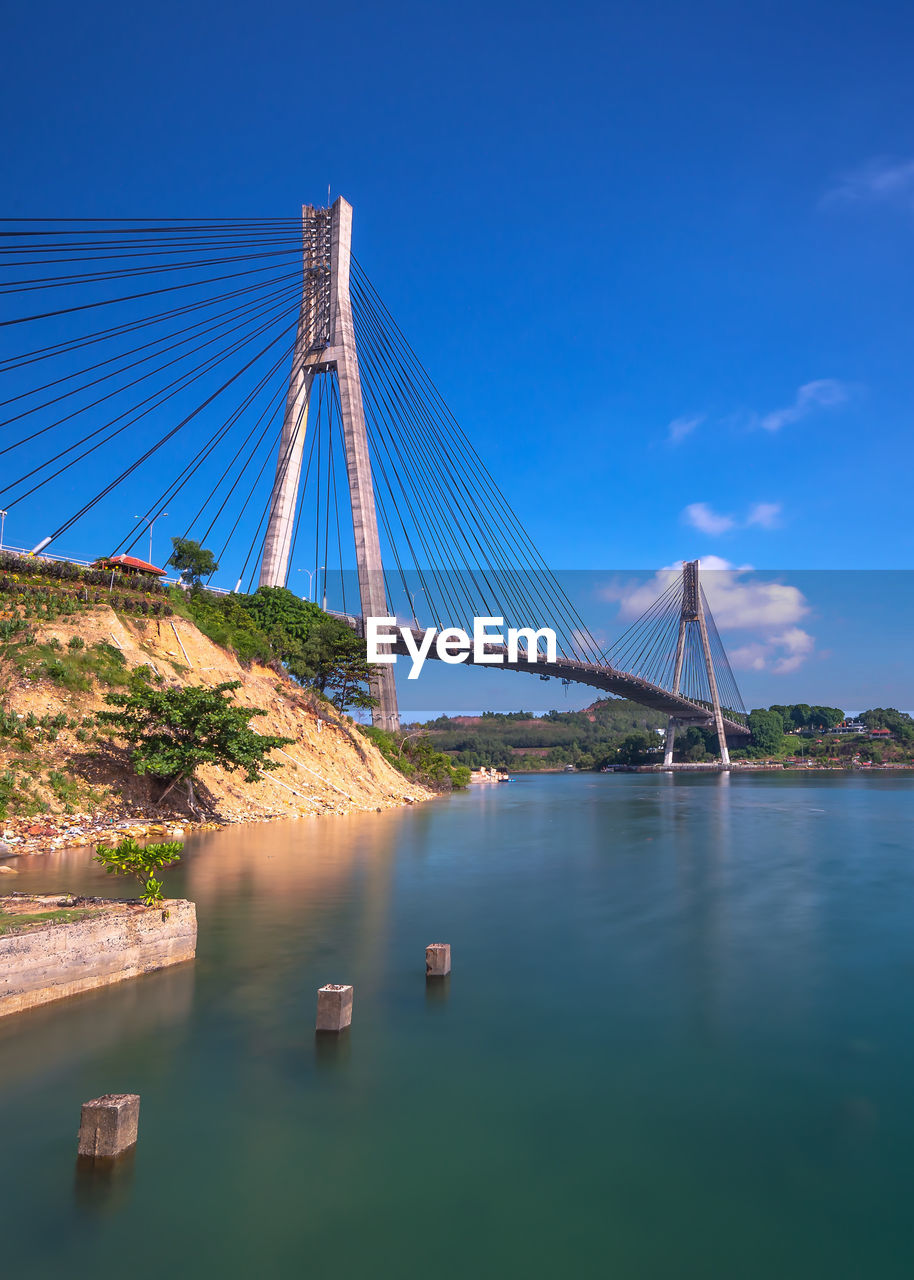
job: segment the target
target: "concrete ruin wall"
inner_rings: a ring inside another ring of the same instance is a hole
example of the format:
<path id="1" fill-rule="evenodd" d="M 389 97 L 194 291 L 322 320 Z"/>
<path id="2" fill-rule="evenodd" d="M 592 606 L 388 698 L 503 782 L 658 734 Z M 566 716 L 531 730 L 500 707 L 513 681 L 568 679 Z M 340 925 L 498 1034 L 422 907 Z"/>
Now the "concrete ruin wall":
<path id="1" fill-rule="evenodd" d="M 9 1014 L 189 960 L 195 957 L 197 930 L 195 903 L 184 900 L 167 900 L 160 909 L 116 902 L 100 913 L 69 923 L 34 925 L 22 933 L 0 936 L 0 1016 Z"/>

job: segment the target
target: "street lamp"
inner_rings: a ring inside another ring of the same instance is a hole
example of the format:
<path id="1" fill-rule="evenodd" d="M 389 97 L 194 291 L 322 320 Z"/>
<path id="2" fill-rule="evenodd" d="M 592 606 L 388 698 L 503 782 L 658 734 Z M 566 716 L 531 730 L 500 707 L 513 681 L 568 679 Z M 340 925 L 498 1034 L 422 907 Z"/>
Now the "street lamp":
<path id="1" fill-rule="evenodd" d="M 309 588 L 307 597 L 309 601 L 312 599 L 312 584 L 315 571 L 300 568 L 298 571 L 308 573 L 309 577 Z"/>
<path id="2" fill-rule="evenodd" d="M 149 529 L 149 563 L 152 564 L 153 536 L 153 528 L 155 521 L 168 515 L 167 511 L 157 513 L 153 518 L 135 516 L 135 519 L 146 519 Z"/>
<path id="3" fill-rule="evenodd" d="M 419 588 L 416 593 L 410 592 L 407 587 L 407 592 L 412 606 L 413 614 L 413 619 L 416 625 L 416 628 L 419 629 L 420 625 L 418 621 L 415 602 L 415 598 L 416 594 L 421 594 L 426 600 L 426 605 L 428 602 L 423 589 Z"/>
<path id="4" fill-rule="evenodd" d="M 316 574 L 320 572 L 326 568 L 326 566 L 320 566 L 315 570 L 313 571 L 301 568 L 297 571 L 307 573 L 309 577 L 309 589 L 307 599 L 313 603 L 313 580 Z M 324 597 L 324 608 L 326 608 L 326 594 Z"/>
<path id="5" fill-rule="evenodd" d="M 6 510 L 0 510 L 0 550 L 2 550 L 3 544 L 3 532 L 5 523 L 5 519 L 8 513 Z"/>

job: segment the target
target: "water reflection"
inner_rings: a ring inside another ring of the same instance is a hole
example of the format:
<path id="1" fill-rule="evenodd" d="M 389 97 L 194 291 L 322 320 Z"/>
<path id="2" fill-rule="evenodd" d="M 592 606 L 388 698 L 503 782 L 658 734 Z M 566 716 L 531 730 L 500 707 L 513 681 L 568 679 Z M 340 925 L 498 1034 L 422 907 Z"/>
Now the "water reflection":
<path id="1" fill-rule="evenodd" d="M 450 993 L 451 974 L 443 976 L 426 976 L 425 994 L 426 1004 L 429 1008 L 441 1009 L 448 1003 Z"/>
<path id="2" fill-rule="evenodd" d="M 348 1028 L 338 1033 L 314 1031 L 314 1057 L 317 1067 L 326 1071 L 338 1070 L 349 1064 L 352 1054 L 352 1030 Z"/>
<path id="3" fill-rule="evenodd" d="M 232 828 L 191 838 L 167 890 L 197 900 L 201 935 L 196 963 L 0 1022 L 0 1121 L 6 1169 L 4 1263 L 11 1275 L 58 1276 L 87 1265 L 102 1280 L 129 1265 L 136 1280 L 156 1280 L 162 1251 L 136 1245 L 165 1222 L 170 1257 L 193 1258 L 201 1278 L 311 1270 L 361 1277 L 390 1257 L 397 1275 L 462 1280 L 480 1269 L 539 1280 L 569 1268 L 575 1275 L 829 1276 L 831 1280 L 904 1276 L 885 1251 L 910 1231 L 911 1111 L 914 862 L 910 857 L 911 783 L 776 777 L 587 775 L 523 780 L 407 811 Z M 133 1163 L 71 1170 L 79 1102 L 111 1088 L 139 1091 L 149 1109 L 133 1187 Z M 79 851 L 23 867 L 16 887 L 119 892 Z M 341 1035 L 314 1035 L 315 992 L 327 980 L 355 984 L 354 1028 Z M 423 948 L 435 936 L 459 946 L 458 976 L 424 983 Z"/>
<path id="4" fill-rule="evenodd" d="M 132 1200 L 135 1179 L 137 1146 L 135 1145 L 115 1159 L 97 1159 L 86 1156 L 77 1156 L 74 1171 L 74 1204 L 79 1211 L 94 1216 L 109 1216 L 124 1210 Z"/>
<path id="5" fill-rule="evenodd" d="M 194 1004 L 195 964 L 192 961 L 0 1019 L 0 1084 L 6 1090 L 26 1082 L 32 1086 L 72 1072 L 86 1062 L 115 1049 L 123 1040 L 151 1036 L 165 1044 L 164 1034 L 179 1031 L 189 1021 Z"/>

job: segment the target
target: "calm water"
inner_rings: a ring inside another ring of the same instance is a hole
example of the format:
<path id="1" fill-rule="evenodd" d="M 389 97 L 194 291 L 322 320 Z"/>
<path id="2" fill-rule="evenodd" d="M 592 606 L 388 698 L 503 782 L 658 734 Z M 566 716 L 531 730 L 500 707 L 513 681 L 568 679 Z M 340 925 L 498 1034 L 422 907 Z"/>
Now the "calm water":
<path id="1" fill-rule="evenodd" d="M 274 1277 L 544 1277 L 909 1278 L 914 1270 L 914 781 L 909 777 L 663 777 L 579 775 L 520 781 L 397 813 L 228 830 L 195 838 L 167 888 L 197 900 L 201 939 L 196 963 L 0 1022 L 1 1268 L 10 1277 Z M 76 1176 L 74 1155 L 80 1102 L 108 1090 L 142 1094 L 139 1148 L 109 1183 Z M 33 861 L 8 888 L 118 893 L 80 851 Z M 327 980 L 355 983 L 354 1028 L 330 1045 L 314 1041 L 315 989 Z M 446 987 L 425 988 L 424 945 L 450 940 L 455 969 Z"/>

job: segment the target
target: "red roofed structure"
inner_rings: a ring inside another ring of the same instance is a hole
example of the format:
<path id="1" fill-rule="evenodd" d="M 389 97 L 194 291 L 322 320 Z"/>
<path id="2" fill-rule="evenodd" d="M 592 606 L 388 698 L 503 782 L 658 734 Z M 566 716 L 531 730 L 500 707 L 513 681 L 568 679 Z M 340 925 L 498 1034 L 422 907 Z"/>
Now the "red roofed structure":
<path id="1" fill-rule="evenodd" d="M 116 568 L 122 571 L 153 575 L 159 577 L 163 577 L 167 574 L 165 570 L 135 557 L 124 555 L 117 555 L 101 558 L 97 563 L 98 567 Z"/>

